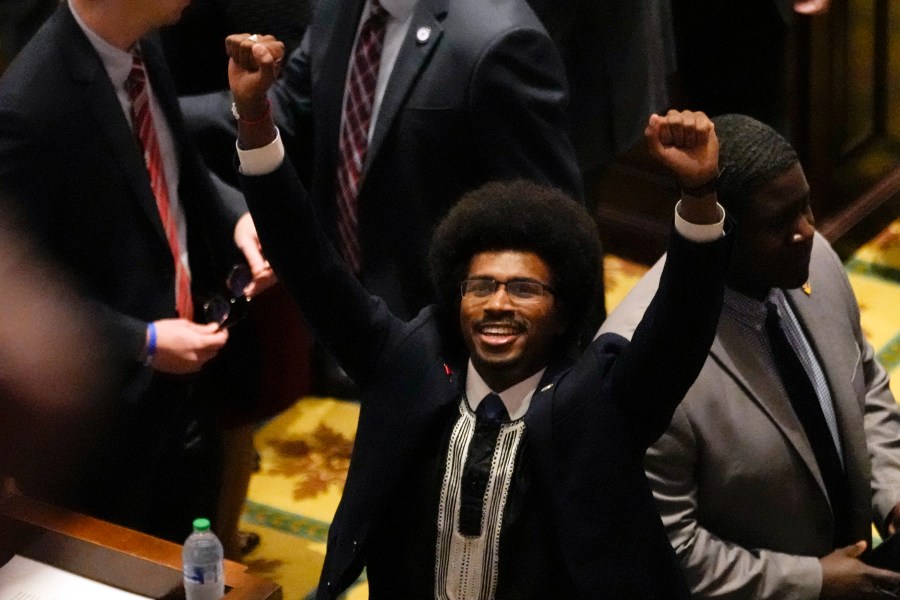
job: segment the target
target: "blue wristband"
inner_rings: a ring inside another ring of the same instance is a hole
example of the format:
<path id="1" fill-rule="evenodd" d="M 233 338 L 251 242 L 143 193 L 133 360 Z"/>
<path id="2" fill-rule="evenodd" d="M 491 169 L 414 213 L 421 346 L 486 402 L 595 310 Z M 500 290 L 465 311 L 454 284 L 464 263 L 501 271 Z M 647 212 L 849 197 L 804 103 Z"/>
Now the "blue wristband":
<path id="1" fill-rule="evenodd" d="M 147 341 L 144 359 L 144 365 L 149 367 L 152 363 L 155 355 L 157 339 L 157 333 L 155 324 L 151 322 L 147 326 Z"/>

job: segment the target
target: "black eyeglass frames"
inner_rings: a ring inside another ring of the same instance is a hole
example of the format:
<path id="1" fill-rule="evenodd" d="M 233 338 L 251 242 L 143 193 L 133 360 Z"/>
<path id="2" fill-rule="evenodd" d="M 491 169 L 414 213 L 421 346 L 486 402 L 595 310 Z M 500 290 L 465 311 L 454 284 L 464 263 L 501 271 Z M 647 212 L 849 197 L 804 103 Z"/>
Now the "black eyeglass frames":
<path id="1" fill-rule="evenodd" d="M 233 266 L 226 280 L 226 286 L 230 294 L 229 299 L 217 294 L 210 297 L 203 305 L 204 315 L 208 323 L 214 322 L 218 323 L 220 329 L 226 329 L 241 321 L 246 315 L 250 301 L 243 291 L 252 281 L 253 277 L 248 265 L 238 264 Z"/>
<path id="2" fill-rule="evenodd" d="M 505 281 L 498 281 L 491 278 L 469 278 L 460 283 L 460 292 L 462 297 L 468 296 L 483 300 L 492 296 L 500 286 L 504 286 L 508 295 L 513 302 L 526 303 L 537 303 L 547 293 L 553 294 L 554 290 L 548 285 L 537 281 L 522 279 L 513 279 Z"/>

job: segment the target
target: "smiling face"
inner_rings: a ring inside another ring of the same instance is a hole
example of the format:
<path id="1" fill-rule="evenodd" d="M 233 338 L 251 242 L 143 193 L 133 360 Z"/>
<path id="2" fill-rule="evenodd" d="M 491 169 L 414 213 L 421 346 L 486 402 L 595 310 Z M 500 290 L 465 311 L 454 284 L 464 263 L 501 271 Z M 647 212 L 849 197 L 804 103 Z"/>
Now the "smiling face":
<path id="1" fill-rule="evenodd" d="M 500 392 L 534 374 L 547 365 L 551 358 L 555 346 L 565 327 L 559 313 L 556 299 L 550 291 L 528 303 L 509 296 L 505 286 L 498 286 L 492 295 L 485 297 L 468 294 L 462 297 L 460 305 L 460 327 L 474 367 L 493 391 Z M 470 260 L 467 278 L 487 278 L 502 282 L 513 280 L 535 281 L 551 288 L 553 284 L 550 270 L 546 263 L 534 253 L 517 251 L 481 252 Z"/>
<path id="2" fill-rule="evenodd" d="M 793 289 L 799 287 L 807 281 L 815 227 L 809 201 L 809 187 L 800 164 L 795 162 L 789 169 L 763 186 L 740 212 L 736 233 L 735 249 L 729 273 L 729 287 L 754 298 L 762 299 L 771 288 Z"/>

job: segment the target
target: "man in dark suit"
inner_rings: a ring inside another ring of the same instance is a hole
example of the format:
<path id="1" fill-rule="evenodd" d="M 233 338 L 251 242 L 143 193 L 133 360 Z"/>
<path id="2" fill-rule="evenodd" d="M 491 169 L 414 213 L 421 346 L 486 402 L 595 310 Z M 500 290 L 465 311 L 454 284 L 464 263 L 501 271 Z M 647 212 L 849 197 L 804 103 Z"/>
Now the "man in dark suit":
<path id="1" fill-rule="evenodd" d="M 409 319 L 434 299 L 428 281 L 426 259 L 431 230 L 461 194 L 489 180 L 526 178 L 558 186 L 580 199 L 582 186 L 566 120 L 567 89 L 562 61 L 544 28 L 524 0 L 387 0 L 376 9 L 366 0 L 321 0 L 315 4 L 313 18 L 300 48 L 289 57 L 282 76 L 269 94 L 289 155 L 306 183 L 329 238 L 342 245 L 340 202 L 356 202 L 357 233 L 359 259 L 355 269 L 367 290 L 382 297 L 396 315 Z M 358 193 L 339 199 L 338 173 L 342 163 L 340 141 L 346 116 L 348 70 L 359 46 L 356 35 L 373 11 L 386 11 L 380 56 L 375 62 L 372 116 L 365 131 Z M 186 116 L 200 136 L 202 147 L 222 152 L 233 142 L 234 124 L 228 112 L 231 100 L 228 94 L 182 101 Z M 232 156 L 226 155 L 216 162 L 230 170 Z M 207 137 L 212 131 L 221 134 L 216 140 Z M 251 120 L 259 115 L 240 115 Z"/>
<path id="2" fill-rule="evenodd" d="M 73 0 L 63 3 L 0 79 L 0 190 L 12 200 L 43 248 L 72 275 L 78 288 L 93 300 L 97 327 L 106 330 L 120 360 L 117 412 L 112 426 L 99 437 L 69 489 L 46 489 L 39 473 L 32 473 L 23 483 L 27 490 L 108 520 L 177 541 L 183 540 L 198 513 L 212 516 L 218 477 L 218 438 L 214 407 L 198 372 L 226 342 L 228 332 L 192 321 L 202 318 L 201 292 L 219 292 L 240 247 L 257 278 L 247 291 L 254 292 L 272 276 L 261 256 L 253 224 L 237 191 L 226 198 L 216 190 L 187 134 L 158 45 L 146 36 L 155 28 L 178 20 L 186 0 Z"/>
<path id="3" fill-rule="evenodd" d="M 720 307 L 730 236 L 723 236 L 724 215 L 711 193 L 681 203 L 673 235 L 664 288 L 631 345 L 618 336 L 600 338 L 573 362 L 566 352 L 597 297 L 599 246 L 595 224 L 585 210 L 559 190 L 524 181 L 489 184 L 466 195 L 438 226 L 431 248 L 432 275 L 439 301 L 408 322 L 393 315 L 382 300 L 367 293 L 336 253 L 318 223 L 312 203 L 288 161 L 271 117 L 240 122 L 238 149 L 244 190 L 268 257 L 299 304 L 309 324 L 362 388 L 360 422 L 343 497 L 332 524 L 318 598 L 336 598 L 365 568 L 373 598 L 688 598 L 641 469 L 644 450 L 660 434 L 705 357 Z M 675 170 L 686 187 L 703 191 L 716 174 L 717 140 L 704 114 L 673 113 L 665 118 L 653 116 L 647 130 L 653 153 Z M 232 40 L 231 88 L 240 114 L 266 114 L 266 89 L 275 76 L 278 45 L 257 43 L 250 48 Z"/>

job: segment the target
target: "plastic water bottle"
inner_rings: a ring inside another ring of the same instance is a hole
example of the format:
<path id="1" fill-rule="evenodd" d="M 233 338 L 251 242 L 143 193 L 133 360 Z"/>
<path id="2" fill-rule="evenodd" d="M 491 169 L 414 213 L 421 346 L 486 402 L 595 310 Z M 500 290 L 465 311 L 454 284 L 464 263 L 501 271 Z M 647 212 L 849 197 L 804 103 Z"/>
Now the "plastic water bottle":
<path id="1" fill-rule="evenodd" d="M 184 543 L 183 552 L 183 568 L 185 595 L 186 600 L 220 600 L 224 595 L 224 557 L 223 546 L 216 536 L 210 529 L 209 519 L 199 518 L 193 521 L 193 532 Z"/>

